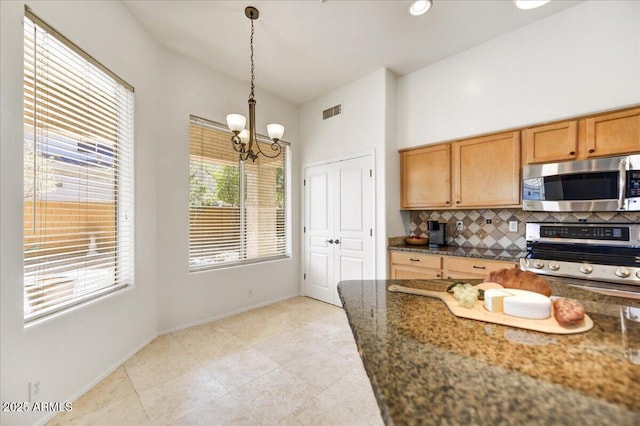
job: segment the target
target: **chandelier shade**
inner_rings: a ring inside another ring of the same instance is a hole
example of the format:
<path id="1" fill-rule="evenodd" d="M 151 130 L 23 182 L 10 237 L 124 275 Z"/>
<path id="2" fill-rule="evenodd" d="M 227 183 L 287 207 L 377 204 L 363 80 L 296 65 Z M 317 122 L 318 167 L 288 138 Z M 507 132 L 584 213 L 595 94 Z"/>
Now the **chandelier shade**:
<path id="1" fill-rule="evenodd" d="M 257 140 L 255 121 L 255 108 L 256 102 L 255 98 L 254 49 L 253 45 L 254 31 L 254 22 L 259 16 L 259 12 L 255 7 L 249 6 L 245 8 L 245 14 L 251 21 L 250 48 L 251 76 L 251 88 L 248 102 L 249 108 L 249 122 L 248 129 L 245 128 L 247 121 L 246 117 L 240 114 L 228 114 L 226 118 L 228 127 L 233 134 L 231 138 L 232 146 L 235 151 L 239 153 L 240 161 L 246 161 L 248 158 L 254 161 L 261 155 L 270 158 L 274 158 L 281 154 L 282 147 L 279 143 L 283 136 L 285 127 L 280 124 L 267 124 L 267 132 L 271 141 L 271 153 L 265 153 L 260 147 Z"/>
<path id="2" fill-rule="evenodd" d="M 227 124 L 229 128 L 232 132 L 238 131 L 238 132 L 242 131 L 245 127 L 246 119 L 243 115 L 239 114 L 228 114 L 226 118 L 227 120 Z"/>
<path id="3" fill-rule="evenodd" d="M 271 124 L 267 125 L 267 131 L 269 136 L 272 140 L 277 141 L 281 139 L 284 133 L 284 126 L 280 124 Z"/>

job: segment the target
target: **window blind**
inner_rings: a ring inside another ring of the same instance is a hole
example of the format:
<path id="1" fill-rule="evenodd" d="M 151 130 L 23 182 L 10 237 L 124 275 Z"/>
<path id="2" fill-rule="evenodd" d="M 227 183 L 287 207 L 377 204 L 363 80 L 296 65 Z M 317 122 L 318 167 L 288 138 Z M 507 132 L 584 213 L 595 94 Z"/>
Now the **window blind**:
<path id="1" fill-rule="evenodd" d="M 254 162 L 242 162 L 231 146 L 230 134 L 225 127 L 215 122 L 192 116 L 190 122 L 190 169 L 189 266 L 192 271 L 234 264 L 248 263 L 290 256 L 291 249 L 290 236 L 290 171 L 289 146 L 285 142 L 281 155 L 272 159 L 261 156 Z M 260 138 L 264 150 L 270 150 L 266 138 Z"/>
<path id="2" fill-rule="evenodd" d="M 133 106 L 133 89 L 27 9 L 24 21 L 24 315 L 26 323 L 133 283 Z"/>

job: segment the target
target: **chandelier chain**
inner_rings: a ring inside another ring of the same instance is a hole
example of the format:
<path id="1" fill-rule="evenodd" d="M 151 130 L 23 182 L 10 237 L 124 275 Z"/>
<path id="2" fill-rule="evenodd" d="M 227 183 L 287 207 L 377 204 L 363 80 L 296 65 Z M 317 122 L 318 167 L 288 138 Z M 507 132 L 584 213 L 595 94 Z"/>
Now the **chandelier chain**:
<path id="1" fill-rule="evenodd" d="M 243 162 L 249 159 L 255 161 L 261 155 L 268 158 L 274 158 L 280 155 L 282 151 L 282 147 L 279 143 L 282 137 L 284 130 L 284 126 L 280 124 L 267 124 L 267 131 L 272 142 L 270 145 L 271 150 L 263 151 L 257 139 L 255 124 L 255 76 L 254 53 L 254 20 L 259 17 L 259 12 L 254 6 L 249 6 L 245 8 L 245 16 L 251 20 L 250 46 L 251 78 L 249 105 L 249 130 L 243 128 L 247 122 L 246 117 L 240 114 L 231 114 L 227 115 L 227 122 L 229 129 L 233 134 L 231 138 L 232 148 L 239 153 L 239 160 Z"/>
<path id="2" fill-rule="evenodd" d="M 251 19 L 251 28 L 250 45 L 250 49 L 251 71 L 251 86 L 250 99 L 254 99 L 255 78 L 254 69 L 254 49 L 253 45 L 254 33 L 254 21 L 255 20 Z"/>

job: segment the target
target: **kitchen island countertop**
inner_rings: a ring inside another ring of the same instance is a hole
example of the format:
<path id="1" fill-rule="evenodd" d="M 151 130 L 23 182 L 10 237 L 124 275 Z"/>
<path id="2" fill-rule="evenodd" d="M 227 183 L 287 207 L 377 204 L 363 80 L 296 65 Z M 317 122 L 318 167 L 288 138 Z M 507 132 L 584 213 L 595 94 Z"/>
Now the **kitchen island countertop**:
<path id="1" fill-rule="evenodd" d="M 435 424 L 524 425 L 529 424 L 640 425 L 640 365 L 634 364 L 624 357 L 621 330 L 620 310 L 626 306 L 640 308 L 640 300 L 602 295 L 567 285 L 567 280 L 550 278 L 553 294 L 580 300 L 596 326 L 588 332 L 571 335 L 548 334 L 454 317 L 442 301 L 434 298 L 387 292 L 388 285 L 395 284 L 443 292 L 454 280 L 390 280 L 344 281 L 339 284 L 339 293 L 385 424 Z"/>

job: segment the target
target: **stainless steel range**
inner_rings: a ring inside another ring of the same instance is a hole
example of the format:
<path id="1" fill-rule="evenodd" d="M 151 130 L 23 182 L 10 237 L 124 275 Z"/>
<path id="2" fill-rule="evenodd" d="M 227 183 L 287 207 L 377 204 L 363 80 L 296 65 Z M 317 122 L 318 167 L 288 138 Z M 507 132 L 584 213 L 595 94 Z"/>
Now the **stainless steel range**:
<path id="1" fill-rule="evenodd" d="M 640 225 L 636 224 L 553 223 L 536 223 L 526 223 L 527 256 L 520 261 L 521 269 L 548 275 L 630 285 L 631 291 L 640 292 Z"/>

